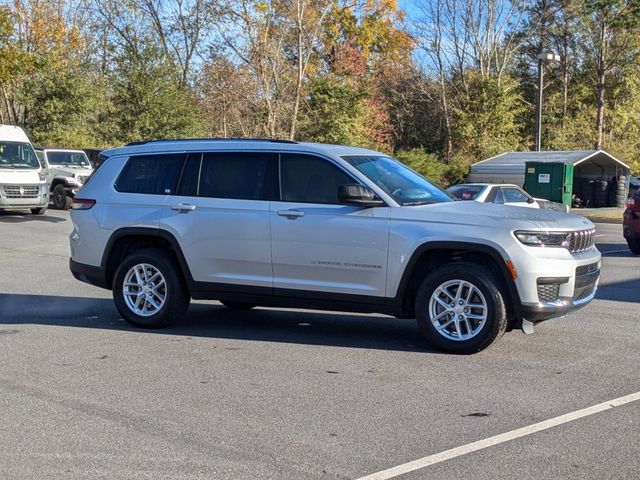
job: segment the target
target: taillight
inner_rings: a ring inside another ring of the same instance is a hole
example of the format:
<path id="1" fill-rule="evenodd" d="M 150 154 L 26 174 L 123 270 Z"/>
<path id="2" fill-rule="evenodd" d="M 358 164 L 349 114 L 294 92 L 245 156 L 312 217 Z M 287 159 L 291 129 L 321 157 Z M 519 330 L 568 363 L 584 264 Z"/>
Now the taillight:
<path id="1" fill-rule="evenodd" d="M 633 196 L 627 199 L 627 208 L 630 210 L 640 210 L 640 203 L 639 201 L 637 205 Z"/>
<path id="2" fill-rule="evenodd" d="M 86 210 L 90 209 L 96 204 L 96 200 L 92 199 L 74 198 L 72 202 L 71 208 L 75 210 Z"/>

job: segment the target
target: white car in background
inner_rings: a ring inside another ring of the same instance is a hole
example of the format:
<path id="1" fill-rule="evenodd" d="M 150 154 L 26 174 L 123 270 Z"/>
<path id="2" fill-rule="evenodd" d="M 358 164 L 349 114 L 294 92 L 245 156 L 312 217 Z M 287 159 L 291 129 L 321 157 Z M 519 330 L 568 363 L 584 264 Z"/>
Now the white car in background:
<path id="1" fill-rule="evenodd" d="M 466 183 L 451 186 L 447 190 L 450 194 L 461 200 L 471 200 L 483 203 L 491 203 L 532 208 L 541 208 L 564 212 L 568 212 L 568 207 L 562 203 L 554 202 L 545 199 L 535 198 L 531 196 L 519 186 L 511 184 Z"/>

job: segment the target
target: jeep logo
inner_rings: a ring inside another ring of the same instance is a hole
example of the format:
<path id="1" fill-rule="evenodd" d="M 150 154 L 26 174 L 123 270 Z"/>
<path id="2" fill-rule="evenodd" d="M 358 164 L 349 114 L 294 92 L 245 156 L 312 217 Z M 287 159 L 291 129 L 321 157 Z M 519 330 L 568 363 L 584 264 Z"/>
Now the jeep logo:
<path id="1" fill-rule="evenodd" d="M 24 187 L 20 186 L 19 188 L 19 192 L 22 197 L 24 194 Z"/>

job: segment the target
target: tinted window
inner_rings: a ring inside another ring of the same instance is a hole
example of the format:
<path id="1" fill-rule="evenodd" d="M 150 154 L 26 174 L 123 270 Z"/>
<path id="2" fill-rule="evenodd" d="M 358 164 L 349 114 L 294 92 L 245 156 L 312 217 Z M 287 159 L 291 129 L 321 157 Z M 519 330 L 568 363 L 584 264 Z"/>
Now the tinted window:
<path id="1" fill-rule="evenodd" d="M 291 202 L 330 204 L 339 204 L 338 197 L 338 188 L 343 185 L 357 183 L 347 174 L 325 159 L 301 154 L 282 154 L 281 158 L 280 177 L 281 200 Z"/>
<path id="2" fill-rule="evenodd" d="M 503 190 L 499 188 L 495 188 L 494 187 L 493 192 L 495 192 L 495 197 L 492 201 L 493 203 L 502 204 L 504 203 L 504 197 L 502 191 Z"/>
<path id="3" fill-rule="evenodd" d="M 505 203 L 527 203 L 529 200 L 528 196 L 520 190 L 515 188 L 501 188 L 504 198 Z"/>
<path id="4" fill-rule="evenodd" d="M 189 154 L 187 161 L 183 170 L 178 192 L 179 195 L 188 196 L 197 196 L 198 188 L 198 179 L 200 175 L 200 168 L 202 156 L 200 152 L 195 154 Z"/>
<path id="5" fill-rule="evenodd" d="M 134 156 L 130 158 L 122 172 L 116 183 L 116 189 L 121 192 L 133 193 L 156 194 L 173 194 L 183 165 L 184 154 L 165 154 L 161 155 Z"/>
<path id="6" fill-rule="evenodd" d="M 265 179 L 272 154 L 266 153 L 219 152 L 190 155 L 184 170 L 180 188 L 180 195 L 195 195 L 204 197 L 254 200 L 263 199 Z"/>

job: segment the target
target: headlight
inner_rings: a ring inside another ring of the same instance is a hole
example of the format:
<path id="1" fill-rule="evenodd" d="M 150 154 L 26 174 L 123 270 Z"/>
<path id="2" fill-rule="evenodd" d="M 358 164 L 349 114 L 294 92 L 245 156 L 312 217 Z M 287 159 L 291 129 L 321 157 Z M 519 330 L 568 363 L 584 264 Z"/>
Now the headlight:
<path id="1" fill-rule="evenodd" d="M 65 178 L 65 183 L 66 181 L 67 185 L 74 186 L 78 186 L 80 185 L 78 181 L 75 177 L 69 177 Z"/>
<path id="2" fill-rule="evenodd" d="M 567 248 L 570 244 L 571 234 L 570 232 L 537 232 L 519 231 L 514 233 L 519 241 L 528 246 L 551 247 Z"/>

